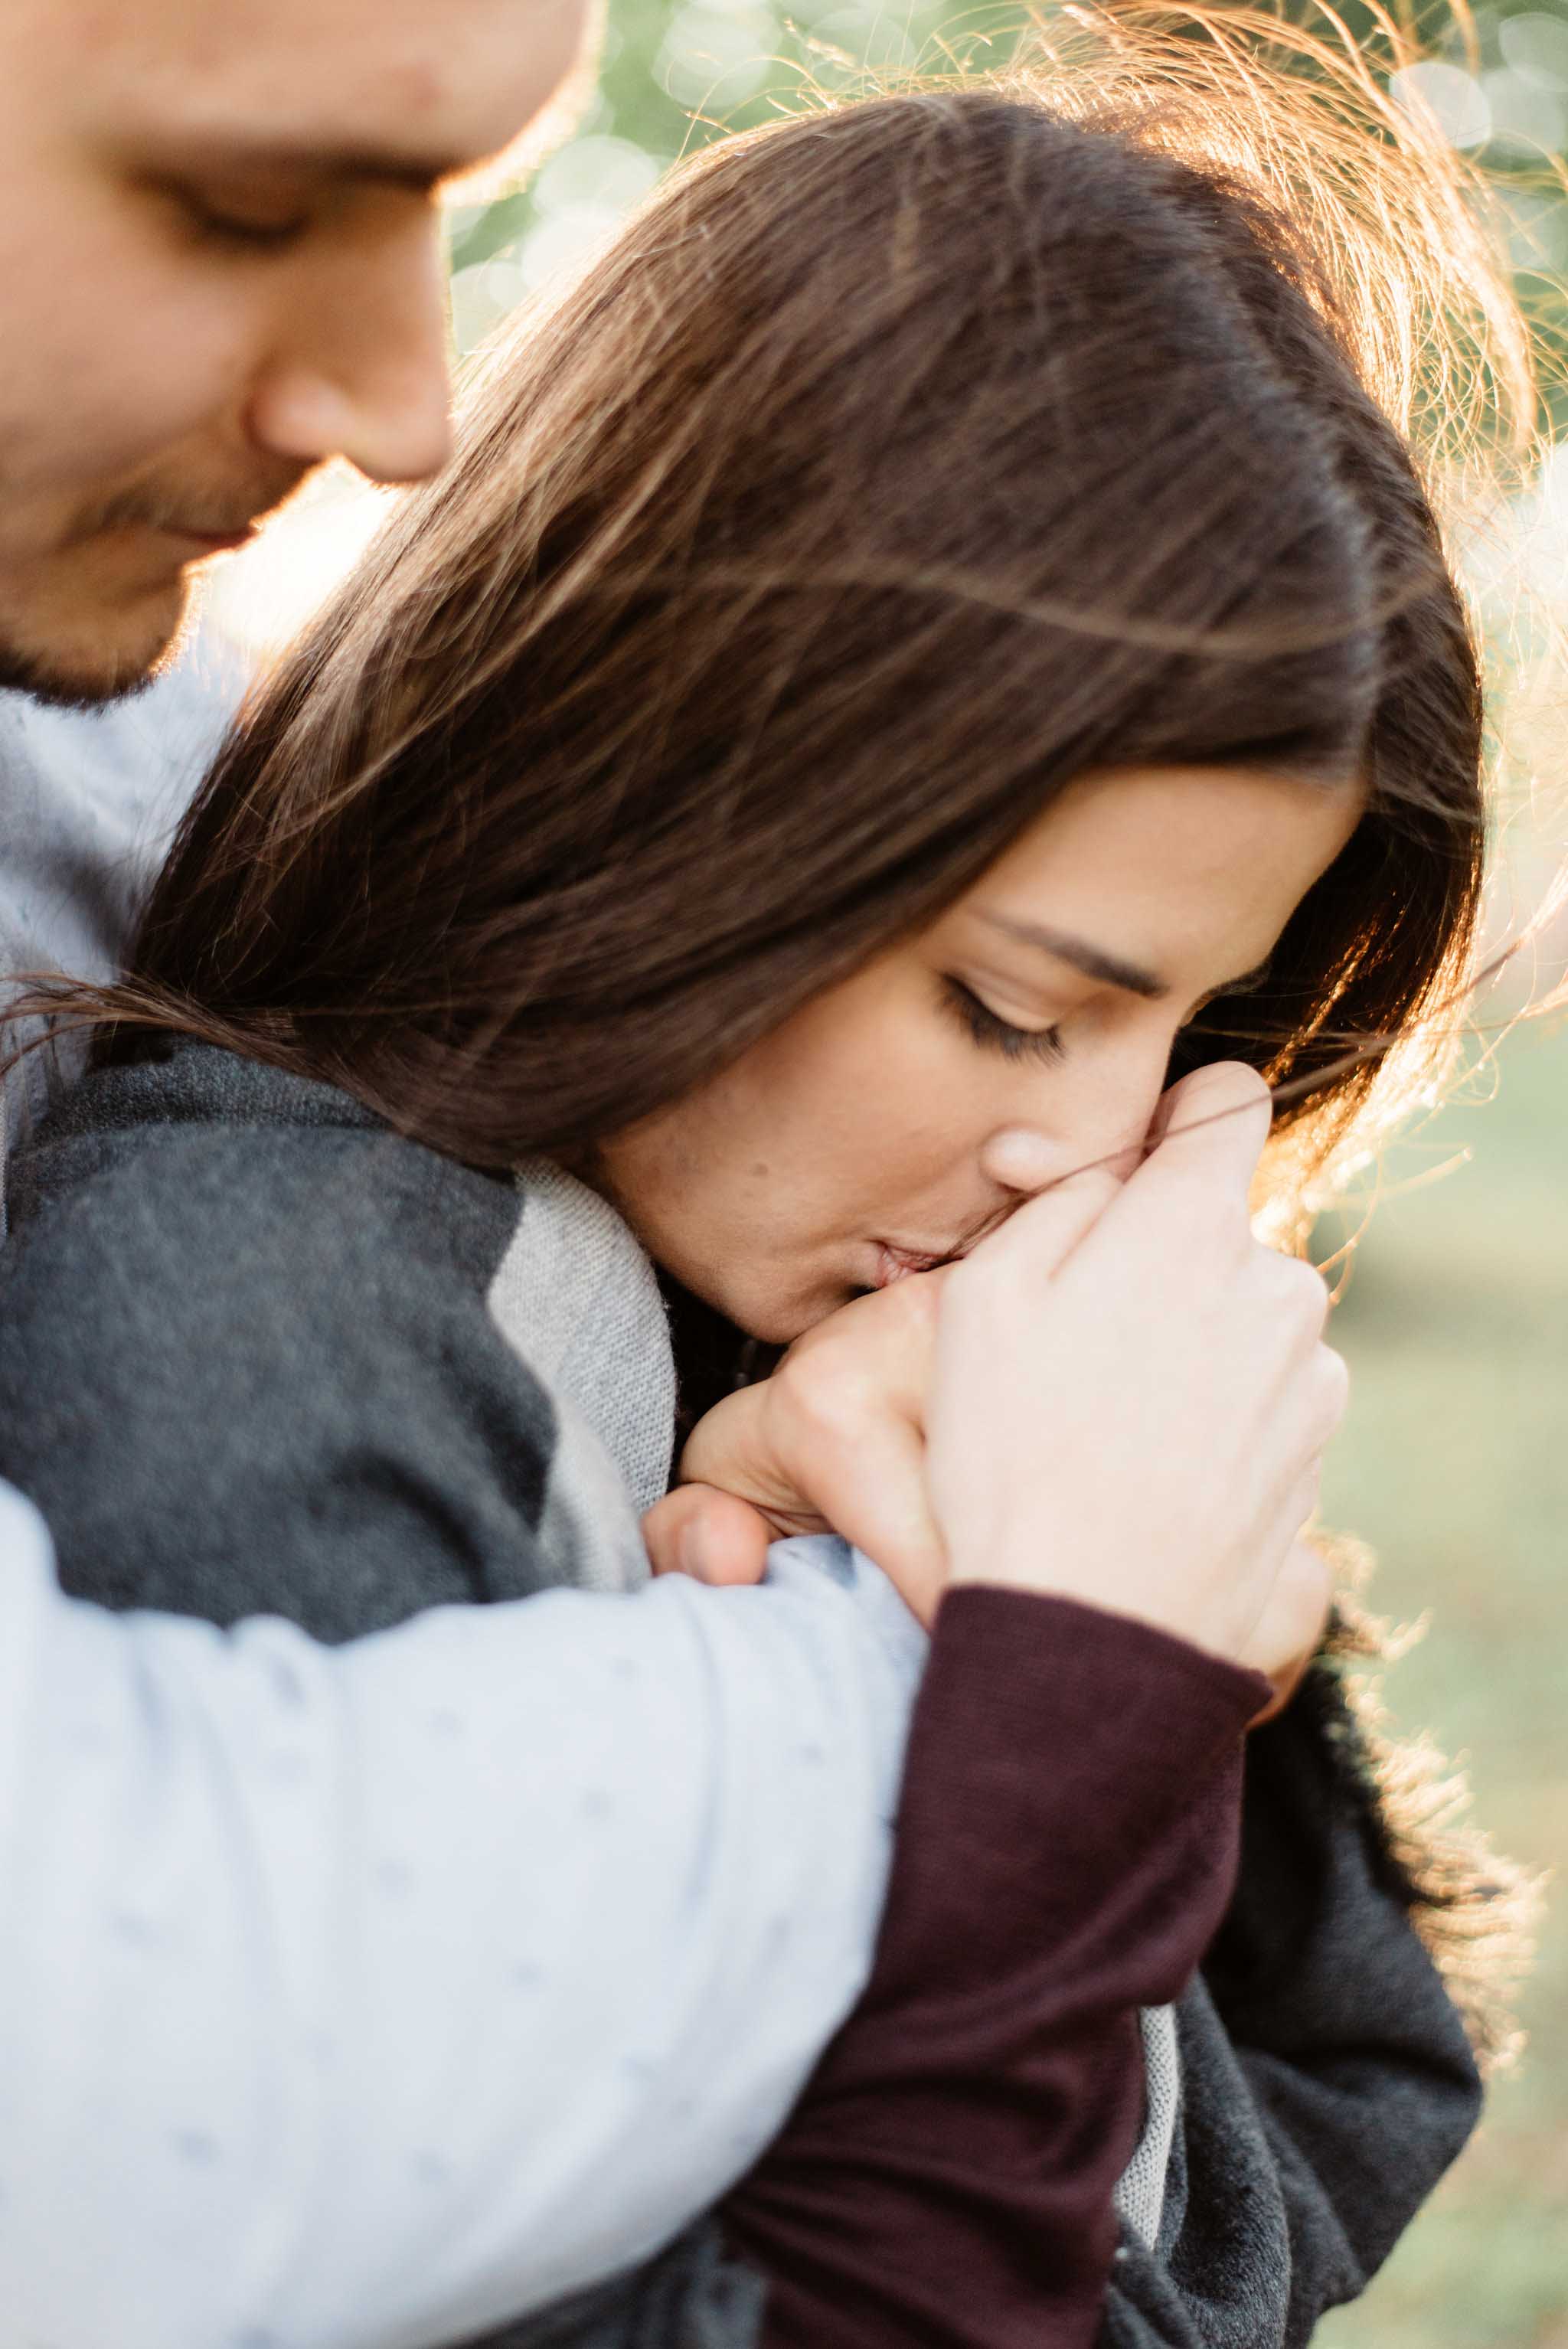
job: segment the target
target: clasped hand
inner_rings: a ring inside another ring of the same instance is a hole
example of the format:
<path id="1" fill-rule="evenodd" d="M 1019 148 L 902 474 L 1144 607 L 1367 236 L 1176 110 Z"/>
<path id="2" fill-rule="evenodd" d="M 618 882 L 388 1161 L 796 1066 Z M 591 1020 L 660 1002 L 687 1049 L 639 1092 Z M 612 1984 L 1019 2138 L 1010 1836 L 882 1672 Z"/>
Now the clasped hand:
<path id="1" fill-rule="evenodd" d="M 1026 1203 L 964 1260 L 850 1303 L 795 1342 L 769 1380 L 726 1398 L 697 1424 L 682 1455 L 677 1486 L 646 1516 L 644 1529 L 655 1571 L 682 1570 L 716 1584 L 758 1580 L 769 1542 L 783 1534 L 834 1529 L 873 1557 L 926 1623 L 949 1586 L 975 1581 L 1059 1596 L 1138 1618 L 1273 1680 L 1281 1703 L 1320 1639 L 1330 1599 L 1328 1569 L 1301 1536 L 1316 1506 L 1321 1455 L 1346 1405 L 1345 1364 L 1324 1342 L 1328 1295 L 1316 1270 L 1258 1243 L 1249 1224 L 1248 1195 L 1270 1121 L 1267 1092 L 1253 1071 L 1226 1063 L 1193 1072 L 1165 1096 L 1151 1152 L 1127 1181 L 1102 1167 L 1068 1177 Z"/>

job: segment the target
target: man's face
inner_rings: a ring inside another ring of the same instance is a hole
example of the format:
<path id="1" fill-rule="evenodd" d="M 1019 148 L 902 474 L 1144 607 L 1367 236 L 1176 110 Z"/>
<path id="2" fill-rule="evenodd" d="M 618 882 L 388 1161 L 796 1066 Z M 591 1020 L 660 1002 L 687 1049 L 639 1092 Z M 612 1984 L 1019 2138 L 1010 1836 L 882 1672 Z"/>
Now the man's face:
<path id="1" fill-rule="evenodd" d="M 438 183 L 503 151 L 556 89 L 580 51 L 588 0 L 0 0 L 0 681 L 59 699 L 102 699 L 142 681 L 179 634 L 191 565 L 241 540 L 321 461 L 341 454 L 378 481 L 407 481 L 437 470 L 447 455 L 449 388 Z"/>

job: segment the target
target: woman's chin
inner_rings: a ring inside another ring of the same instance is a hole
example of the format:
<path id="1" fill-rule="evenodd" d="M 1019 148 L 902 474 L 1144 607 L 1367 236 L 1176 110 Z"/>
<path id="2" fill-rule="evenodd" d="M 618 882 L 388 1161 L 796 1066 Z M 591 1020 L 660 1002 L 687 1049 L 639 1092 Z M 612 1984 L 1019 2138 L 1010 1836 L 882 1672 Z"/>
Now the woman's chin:
<path id="1" fill-rule="evenodd" d="M 748 1338 L 771 1346 L 787 1346 L 863 1292 L 840 1278 L 791 1278 L 787 1268 L 780 1267 L 774 1276 L 728 1284 L 728 1294 L 709 1298 Z"/>

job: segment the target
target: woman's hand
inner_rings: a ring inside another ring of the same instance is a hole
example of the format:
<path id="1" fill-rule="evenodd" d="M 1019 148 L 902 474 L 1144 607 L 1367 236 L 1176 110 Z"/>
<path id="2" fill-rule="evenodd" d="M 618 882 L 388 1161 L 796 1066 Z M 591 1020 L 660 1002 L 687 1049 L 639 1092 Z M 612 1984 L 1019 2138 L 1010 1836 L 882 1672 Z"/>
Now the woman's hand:
<path id="1" fill-rule="evenodd" d="M 1029 1203 L 962 1265 L 908 1279 L 843 1309 L 797 1343 L 770 1381 L 727 1399 L 699 1424 L 681 1461 L 682 1484 L 644 1520 L 655 1571 L 679 1568 L 713 1582 L 757 1579 L 775 1535 L 832 1526 L 876 1558 L 926 1621 L 949 1578 L 1007 1583 L 1130 1613 L 1283 1681 L 1315 1646 L 1328 1603 L 1328 1569 L 1297 1537 L 1315 1502 L 1318 1458 L 1345 1406 L 1344 1366 L 1320 1343 L 1327 1295 L 1317 1274 L 1258 1245 L 1247 1222 L 1247 1192 L 1268 1123 L 1266 1095 L 1253 1072 L 1231 1065 L 1198 1071 L 1166 1096 L 1159 1146 L 1126 1185 L 1103 1170 L 1072 1178 Z"/>
<path id="2" fill-rule="evenodd" d="M 934 1515 L 947 1541 L 952 1578 L 1046 1591 L 1140 1618 L 1228 1660 L 1273 1675 L 1315 1641 L 1328 1601 L 1328 1569 L 1297 1541 L 1315 1506 L 1321 1454 L 1342 1417 L 1348 1386 L 1343 1362 L 1322 1343 L 1328 1293 L 1315 1269 L 1259 1245 L 1250 1231 L 1247 1193 L 1270 1123 L 1267 1092 L 1254 1073 L 1229 1063 L 1195 1072 L 1167 1096 L 1159 1146 L 1123 1186 L 1101 1172 L 1077 1176 L 1025 1206 L 944 1285 L 927 1426 L 927 1467 Z"/>
<path id="3" fill-rule="evenodd" d="M 726 1397 L 699 1421 L 680 1457 L 678 1486 L 644 1516 L 644 1534 L 655 1571 L 681 1570 L 715 1584 L 759 1580 L 769 1542 L 785 1535 L 833 1530 L 882 1564 L 916 1614 L 929 1622 L 948 1577 L 944 1547 L 933 1515 L 925 1475 L 924 1416 L 933 1373 L 940 1290 L 952 1268 L 906 1278 L 840 1309 L 794 1343 L 769 1379 Z"/>

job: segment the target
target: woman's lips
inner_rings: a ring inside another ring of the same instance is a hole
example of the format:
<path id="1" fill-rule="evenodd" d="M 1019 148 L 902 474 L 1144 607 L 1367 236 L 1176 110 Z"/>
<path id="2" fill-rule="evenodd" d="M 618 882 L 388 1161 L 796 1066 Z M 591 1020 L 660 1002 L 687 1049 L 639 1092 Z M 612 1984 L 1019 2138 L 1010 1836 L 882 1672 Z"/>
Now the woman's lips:
<path id="1" fill-rule="evenodd" d="M 877 1260 L 876 1287 L 882 1289 L 913 1274 L 927 1272 L 950 1260 L 949 1253 L 931 1254 L 920 1253 L 885 1242 L 875 1243 Z"/>

